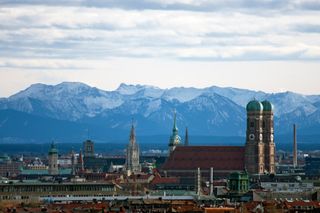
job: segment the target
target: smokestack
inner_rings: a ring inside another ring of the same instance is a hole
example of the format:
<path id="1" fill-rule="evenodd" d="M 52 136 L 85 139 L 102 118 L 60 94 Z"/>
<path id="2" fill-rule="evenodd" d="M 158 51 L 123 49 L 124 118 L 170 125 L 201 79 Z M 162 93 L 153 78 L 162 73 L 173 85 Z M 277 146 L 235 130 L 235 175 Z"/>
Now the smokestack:
<path id="1" fill-rule="evenodd" d="M 211 166 L 210 171 L 210 196 L 214 195 L 213 194 L 213 169 Z"/>
<path id="2" fill-rule="evenodd" d="M 186 128 L 185 137 L 185 146 L 188 146 L 189 144 L 188 130 L 187 126 Z"/>
<path id="3" fill-rule="evenodd" d="M 293 127 L 293 138 L 294 136 L 293 141 L 293 167 L 295 168 L 297 165 L 297 143 L 296 128 L 296 124 L 294 124 Z"/>
<path id="4" fill-rule="evenodd" d="M 201 188 L 201 179 L 200 181 L 201 178 L 201 174 L 200 169 L 198 166 L 197 175 L 197 195 L 200 196 Z"/>

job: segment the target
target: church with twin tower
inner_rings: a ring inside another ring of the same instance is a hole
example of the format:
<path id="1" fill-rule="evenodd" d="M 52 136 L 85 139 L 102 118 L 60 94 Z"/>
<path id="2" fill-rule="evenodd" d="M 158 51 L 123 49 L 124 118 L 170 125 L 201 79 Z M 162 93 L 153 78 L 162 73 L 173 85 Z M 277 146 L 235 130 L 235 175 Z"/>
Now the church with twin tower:
<path id="1" fill-rule="evenodd" d="M 275 174 L 275 154 L 274 131 L 274 117 L 272 104 L 267 100 L 260 102 L 256 100 L 252 100 L 246 105 L 247 116 L 246 141 L 244 146 L 189 146 L 181 144 L 181 139 L 178 134 L 178 130 L 176 122 L 176 111 L 174 115 L 174 123 L 168 146 L 169 150 L 168 149 L 169 156 L 162 168 L 168 174 L 179 176 L 193 176 L 197 168 L 201 168 L 203 172 L 208 174 L 210 169 L 214 169 L 216 175 L 222 177 L 234 172 L 246 171 L 250 174 Z"/>
<path id="2" fill-rule="evenodd" d="M 256 173 L 261 174 L 266 172 L 269 173 L 275 173 L 275 154 L 274 131 L 274 121 L 273 108 L 272 104 L 268 101 L 264 101 L 260 102 L 256 100 L 253 100 L 248 103 L 246 108 L 247 112 L 247 129 L 246 133 L 245 156 L 245 164 L 246 168 L 249 173 Z"/>

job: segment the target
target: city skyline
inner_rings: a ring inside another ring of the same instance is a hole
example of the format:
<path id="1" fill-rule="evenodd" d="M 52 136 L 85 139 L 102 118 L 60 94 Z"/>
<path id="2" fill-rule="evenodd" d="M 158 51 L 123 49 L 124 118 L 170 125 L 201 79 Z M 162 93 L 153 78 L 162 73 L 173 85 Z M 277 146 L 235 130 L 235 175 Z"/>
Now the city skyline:
<path id="1" fill-rule="evenodd" d="M 320 40 L 320 0 L 0 0 L 0 212 L 50 212 L 54 211 L 133 212 L 281 212 L 320 211 Z"/>

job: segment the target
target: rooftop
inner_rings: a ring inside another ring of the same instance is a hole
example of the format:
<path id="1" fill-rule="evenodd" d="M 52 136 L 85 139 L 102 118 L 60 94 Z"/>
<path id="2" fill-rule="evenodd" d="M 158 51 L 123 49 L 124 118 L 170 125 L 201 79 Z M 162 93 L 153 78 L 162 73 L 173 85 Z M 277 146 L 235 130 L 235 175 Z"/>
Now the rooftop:
<path id="1" fill-rule="evenodd" d="M 212 167 L 216 170 L 244 170 L 244 156 L 245 148 L 242 146 L 178 146 L 170 156 L 163 166 L 162 168 L 165 170 L 194 170 L 200 167 L 200 169 L 209 169 Z"/>

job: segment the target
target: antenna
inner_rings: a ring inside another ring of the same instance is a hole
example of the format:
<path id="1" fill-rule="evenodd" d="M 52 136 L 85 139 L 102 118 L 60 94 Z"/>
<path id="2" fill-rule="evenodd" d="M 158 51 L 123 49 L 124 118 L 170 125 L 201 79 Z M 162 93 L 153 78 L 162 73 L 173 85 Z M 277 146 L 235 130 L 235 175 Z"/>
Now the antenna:
<path id="1" fill-rule="evenodd" d="M 297 167 L 297 135 L 296 128 L 296 124 L 293 124 L 293 164 L 294 168 Z"/>
<path id="2" fill-rule="evenodd" d="M 90 132 L 89 127 L 85 129 L 86 134 L 87 138 L 84 140 L 89 140 L 90 136 Z"/>

